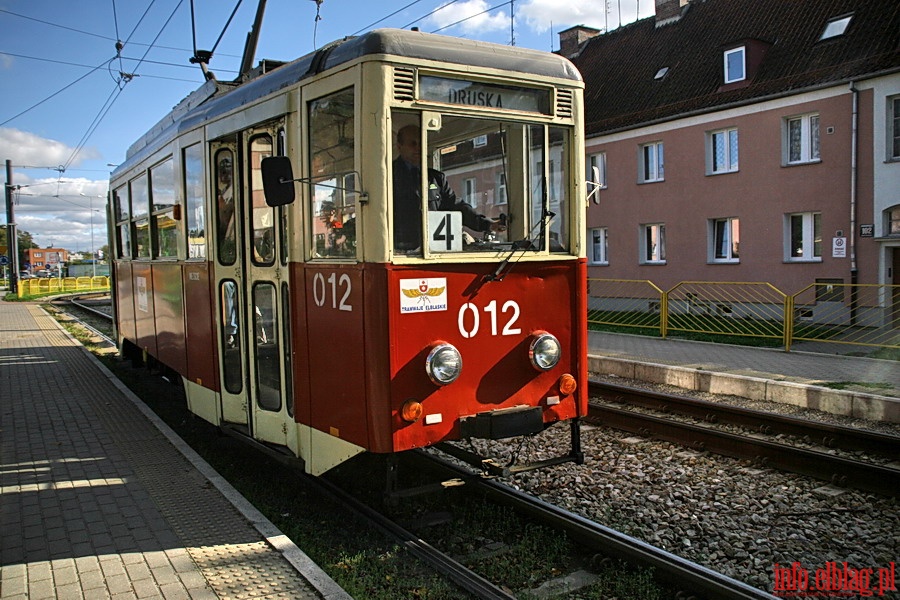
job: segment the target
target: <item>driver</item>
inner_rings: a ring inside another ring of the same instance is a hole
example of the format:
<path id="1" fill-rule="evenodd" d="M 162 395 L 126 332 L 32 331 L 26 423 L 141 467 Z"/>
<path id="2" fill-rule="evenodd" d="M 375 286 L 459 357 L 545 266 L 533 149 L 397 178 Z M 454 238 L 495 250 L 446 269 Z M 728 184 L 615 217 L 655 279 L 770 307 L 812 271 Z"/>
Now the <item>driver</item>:
<path id="1" fill-rule="evenodd" d="M 393 163 L 393 202 L 394 242 L 395 250 L 407 251 L 420 248 L 422 244 L 421 223 L 421 185 L 420 166 L 421 162 L 420 129 L 415 125 L 407 125 L 397 132 L 397 144 L 399 156 Z M 453 211 L 461 212 L 464 226 L 479 232 L 496 231 L 502 229 L 502 225 L 496 220 L 477 214 L 469 204 L 458 199 L 448 184 L 445 174 L 435 169 L 428 168 L 428 210 Z"/>

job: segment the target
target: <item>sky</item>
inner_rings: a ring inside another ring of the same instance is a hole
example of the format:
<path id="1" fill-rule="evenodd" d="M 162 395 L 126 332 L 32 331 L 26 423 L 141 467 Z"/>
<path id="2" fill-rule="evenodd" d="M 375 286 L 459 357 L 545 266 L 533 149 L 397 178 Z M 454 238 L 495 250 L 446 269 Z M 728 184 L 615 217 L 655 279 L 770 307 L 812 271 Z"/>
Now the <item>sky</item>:
<path id="1" fill-rule="evenodd" d="M 195 48 L 214 51 L 209 67 L 221 81 L 235 78 L 259 2 L 249 0 L 0 0 L 0 159 L 11 161 L 15 220 L 18 230 L 29 232 L 37 245 L 90 253 L 106 244 L 106 198 L 109 174 L 124 159 L 128 147 L 204 81 L 199 67 L 188 62 Z M 559 49 L 558 32 L 578 24 L 607 31 L 654 14 L 654 0 L 340 0 L 268 0 L 254 64 L 263 58 L 290 61 L 330 42 L 381 27 L 418 28 L 423 31 L 548 51 Z M 0 224 L 8 223 L 4 206 Z M 4 166 L 0 178 L 7 182 Z"/>

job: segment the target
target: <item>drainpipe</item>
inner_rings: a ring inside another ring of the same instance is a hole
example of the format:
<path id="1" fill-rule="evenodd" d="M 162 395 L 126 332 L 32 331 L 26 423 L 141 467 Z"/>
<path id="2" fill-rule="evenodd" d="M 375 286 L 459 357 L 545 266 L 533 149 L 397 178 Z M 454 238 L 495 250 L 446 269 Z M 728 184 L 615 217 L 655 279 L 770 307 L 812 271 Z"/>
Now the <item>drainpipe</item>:
<path id="1" fill-rule="evenodd" d="M 851 265 L 850 275 L 851 291 L 851 325 L 856 323 L 856 300 L 855 286 L 858 282 L 858 268 L 856 256 L 856 237 L 858 173 L 858 132 L 859 110 L 859 91 L 851 80 L 850 89 L 852 96 L 851 152 L 850 210 L 849 250 Z"/>

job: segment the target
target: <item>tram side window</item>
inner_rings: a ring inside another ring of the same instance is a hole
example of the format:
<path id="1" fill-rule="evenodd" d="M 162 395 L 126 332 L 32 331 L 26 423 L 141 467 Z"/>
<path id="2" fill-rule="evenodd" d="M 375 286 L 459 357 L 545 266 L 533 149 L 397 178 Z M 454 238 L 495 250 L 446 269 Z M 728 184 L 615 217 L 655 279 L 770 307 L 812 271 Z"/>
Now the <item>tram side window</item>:
<path id="1" fill-rule="evenodd" d="M 117 258 L 132 258 L 130 232 L 130 210 L 126 187 L 124 185 L 113 191 L 113 196 L 116 230 Z"/>
<path id="2" fill-rule="evenodd" d="M 187 258 L 206 258 L 206 223 L 205 206 L 203 194 L 203 183 L 202 144 L 196 144 L 185 149 L 183 153 L 184 190 L 187 224 Z"/>
<path id="3" fill-rule="evenodd" d="M 149 212 L 149 202 L 148 179 L 145 173 L 130 182 L 130 188 L 131 208 L 135 257 L 140 258 L 151 258 L 151 246 Z"/>
<path id="4" fill-rule="evenodd" d="M 275 216 L 274 209 L 266 204 L 262 182 L 261 165 L 262 159 L 273 155 L 273 141 L 271 135 L 265 134 L 250 139 L 250 175 L 252 211 L 252 235 L 253 245 L 252 259 L 255 264 L 270 265 L 274 263 L 275 257 Z"/>
<path id="5" fill-rule="evenodd" d="M 216 180 L 217 243 L 219 258 L 219 262 L 225 265 L 231 265 L 236 261 L 235 230 L 235 222 L 234 187 L 234 157 L 231 149 L 224 148 L 217 151 L 214 157 Z"/>
<path id="6" fill-rule="evenodd" d="M 356 224 L 357 190 L 354 108 L 354 90 L 350 88 L 310 102 L 309 110 L 310 177 L 312 181 L 310 193 L 310 214 L 314 216 L 312 222 L 313 257 L 324 258 L 356 258 L 357 234 Z"/>
<path id="7" fill-rule="evenodd" d="M 152 218 L 155 256 L 162 257 L 178 257 L 177 241 L 178 236 L 174 212 L 175 199 L 173 160 L 171 157 L 150 169 L 153 210 Z"/>

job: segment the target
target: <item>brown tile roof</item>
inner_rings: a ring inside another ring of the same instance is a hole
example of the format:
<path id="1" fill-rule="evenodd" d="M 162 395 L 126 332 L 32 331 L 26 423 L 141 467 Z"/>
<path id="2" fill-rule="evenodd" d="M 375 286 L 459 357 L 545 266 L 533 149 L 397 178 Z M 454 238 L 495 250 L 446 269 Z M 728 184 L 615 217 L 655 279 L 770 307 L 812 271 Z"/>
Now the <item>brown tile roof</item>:
<path id="1" fill-rule="evenodd" d="M 900 3 L 896 0 L 692 0 L 678 21 L 657 28 L 653 16 L 589 40 L 573 60 L 585 79 L 586 133 L 591 136 L 678 117 L 835 84 L 868 75 L 900 69 Z M 746 83 L 723 87 L 723 50 L 745 42 L 765 52 L 758 67 Z M 850 13 L 854 15 L 844 35 L 819 42 L 828 20 Z M 654 77 L 661 67 L 670 67 L 665 77 L 656 81 Z"/>

